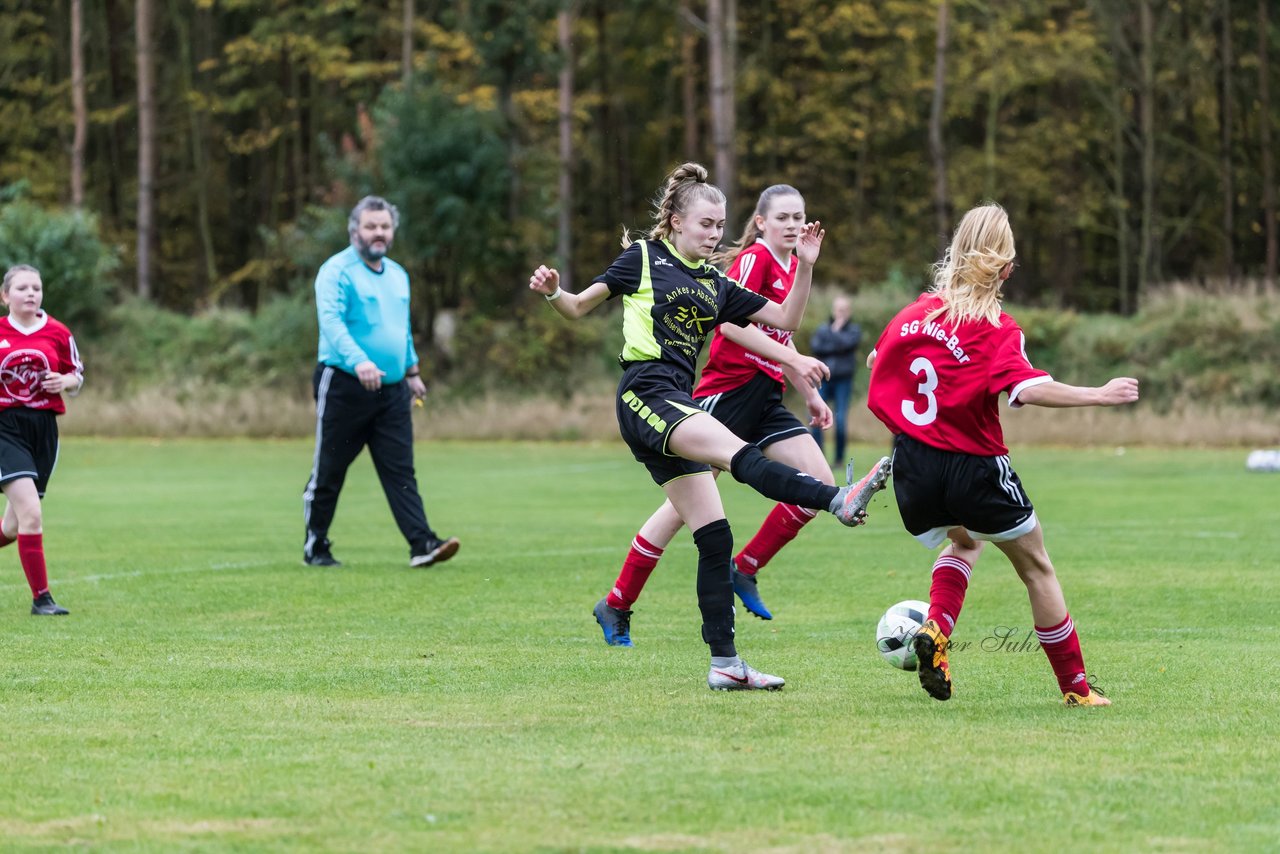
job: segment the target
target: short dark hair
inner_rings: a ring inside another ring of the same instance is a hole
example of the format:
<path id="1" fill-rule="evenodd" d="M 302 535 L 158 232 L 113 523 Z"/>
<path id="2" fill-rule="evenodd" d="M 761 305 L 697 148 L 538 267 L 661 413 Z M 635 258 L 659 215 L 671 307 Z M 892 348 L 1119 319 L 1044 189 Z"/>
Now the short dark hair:
<path id="1" fill-rule="evenodd" d="M 397 207 L 380 196 L 368 195 L 360 200 L 353 208 L 349 216 L 348 227 L 349 235 L 354 235 L 358 229 L 361 216 L 365 211 L 389 211 L 391 215 L 393 228 L 399 228 L 399 213 Z"/>

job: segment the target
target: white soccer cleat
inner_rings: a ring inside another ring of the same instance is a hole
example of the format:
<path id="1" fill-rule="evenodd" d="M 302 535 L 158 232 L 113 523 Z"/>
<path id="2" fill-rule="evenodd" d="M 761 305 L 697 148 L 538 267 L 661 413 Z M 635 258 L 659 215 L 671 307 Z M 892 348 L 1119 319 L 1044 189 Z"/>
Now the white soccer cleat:
<path id="1" fill-rule="evenodd" d="M 785 680 L 780 677 L 760 672 L 751 667 L 744 661 L 739 660 L 739 664 L 723 667 L 711 666 L 708 677 L 708 685 L 710 689 L 723 691 L 742 690 L 780 690 L 785 684 Z"/>

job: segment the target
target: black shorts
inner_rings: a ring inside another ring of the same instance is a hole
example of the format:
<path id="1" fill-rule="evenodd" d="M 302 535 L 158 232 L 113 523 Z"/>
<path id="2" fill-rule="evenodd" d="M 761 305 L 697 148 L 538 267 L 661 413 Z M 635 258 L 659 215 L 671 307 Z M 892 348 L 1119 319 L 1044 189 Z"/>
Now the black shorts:
<path id="1" fill-rule="evenodd" d="M 40 497 L 44 496 L 48 482 L 52 475 L 58 459 L 59 437 L 56 415 L 53 411 L 17 407 L 0 410 L 0 485 L 25 477 L 33 479 Z"/>
<path id="2" fill-rule="evenodd" d="M 943 542 L 949 529 L 963 525 L 974 539 L 998 542 L 1015 539 L 1033 530 L 1037 523 L 1034 509 L 1016 473 L 1012 470 L 1007 456 L 990 457 L 940 450 L 900 433 L 895 437 L 893 459 L 893 486 L 901 518 L 906 529 L 927 548 L 934 548 Z"/>
<path id="3" fill-rule="evenodd" d="M 782 404 L 783 386 L 767 375 L 758 372 L 752 379 L 737 388 L 705 397 L 694 398 L 697 404 L 720 421 L 740 438 L 762 449 L 778 441 L 800 435 L 807 435 L 808 430 L 794 414 Z"/>
<path id="4" fill-rule="evenodd" d="M 710 465 L 687 460 L 669 452 L 667 446 L 671 431 L 684 419 L 702 412 L 691 396 L 691 379 L 682 371 L 657 361 L 632 363 L 625 371 L 618 387 L 616 414 L 621 435 L 637 460 L 645 465 L 654 481 L 660 486 L 679 477 L 710 471 Z"/>

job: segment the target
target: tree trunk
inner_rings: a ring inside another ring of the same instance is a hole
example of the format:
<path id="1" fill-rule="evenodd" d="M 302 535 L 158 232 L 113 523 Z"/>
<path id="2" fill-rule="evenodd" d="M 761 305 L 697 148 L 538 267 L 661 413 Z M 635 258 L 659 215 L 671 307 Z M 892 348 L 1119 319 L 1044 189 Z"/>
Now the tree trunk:
<path id="1" fill-rule="evenodd" d="M 414 67 L 413 60 L 413 38 L 415 18 L 414 0 L 404 0 L 401 53 L 401 69 L 403 85 L 407 88 L 411 85 Z"/>
<path id="2" fill-rule="evenodd" d="M 147 300 L 152 294 L 151 261 L 153 214 L 155 118 L 152 43 L 152 0 L 136 0 L 136 48 L 138 115 L 138 186 L 137 209 L 137 291 L 139 296 Z"/>
<path id="3" fill-rule="evenodd" d="M 990 87 L 987 94 L 987 110 L 984 140 L 984 198 L 995 199 L 997 190 L 996 185 L 997 139 L 999 128 L 999 110 L 1002 99 L 1000 75 L 992 74 Z M 995 10 L 988 10 L 987 23 L 988 42 L 993 45 L 997 44 L 996 15 Z"/>
<path id="4" fill-rule="evenodd" d="M 729 65 L 730 50 L 728 32 L 736 22 L 729 19 L 724 0 L 708 0 L 708 29 L 712 139 L 714 151 L 714 173 L 711 181 L 725 193 L 727 217 L 733 218 L 736 179 L 734 172 L 734 114 L 732 69 Z"/>
<path id="5" fill-rule="evenodd" d="M 1141 180 L 1140 242 L 1137 279 L 1134 297 L 1135 310 L 1141 303 L 1142 293 L 1150 283 L 1154 273 L 1155 213 L 1155 142 L 1154 109 L 1155 88 L 1154 79 L 1154 35 L 1150 0 L 1139 0 L 1140 77 L 1139 82 L 1139 129 L 1141 144 Z"/>
<path id="6" fill-rule="evenodd" d="M 303 142 L 306 125 L 304 96 L 301 78 L 306 72 L 304 62 L 300 56 L 289 53 L 285 58 L 289 76 L 289 90 L 294 112 L 294 127 L 290 134 L 291 171 L 292 181 L 292 214 L 295 218 L 300 215 L 309 200 L 310 190 L 310 180 L 306 173 L 305 156 Z"/>
<path id="7" fill-rule="evenodd" d="M 83 0 L 71 0 L 70 14 L 71 42 L 71 87 L 74 127 L 70 166 L 71 194 L 71 205 L 78 210 L 83 206 L 84 194 L 84 164 L 87 134 L 87 112 L 85 90 L 83 44 Z"/>
<path id="8" fill-rule="evenodd" d="M 1268 45 L 1270 34 L 1270 26 L 1268 18 L 1268 4 L 1274 0 L 1258 0 L 1258 37 L 1260 124 L 1263 190 L 1262 195 L 1265 241 L 1265 283 L 1269 288 L 1275 284 L 1277 276 L 1277 258 L 1278 252 L 1274 165 L 1271 128 L 1273 117 L 1269 93 L 1269 68 Z"/>
<path id="9" fill-rule="evenodd" d="M 208 170 L 203 122 L 199 110 L 190 96 L 195 88 L 193 70 L 196 64 L 193 60 L 189 27 L 177 0 L 170 0 L 169 7 L 176 33 L 180 55 L 178 70 L 186 103 L 190 137 L 190 149 L 196 205 L 196 219 L 203 259 L 204 282 L 195 282 L 192 298 L 195 305 L 202 306 L 218 281 L 218 276 L 209 211 Z"/>
<path id="10" fill-rule="evenodd" d="M 573 3 L 558 12 L 557 19 L 558 40 L 562 64 L 559 76 L 559 204 L 557 243 L 557 254 L 562 286 L 572 290 L 572 223 L 573 201 L 573 134 L 574 54 L 572 36 L 574 14 Z"/>
<path id="11" fill-rule="evenodd" d="M 1116 220 L 1117 258 L 1119 298 L 1119 311 L 1125 316 L 1132 314 L 1136 309 L 1131 296 L 1129 276 L 1132 264 L 1130 254 L 1129 208 L 1126 195 L 1125 140 L 1126 121 L 1122 98 L 1122 89 L 1117 80 L 1111 91 L 1113 102 L 1113 124 L 1112 205 L 1115 211 Z"/>
<path id="12" fill-rule="evenodd" d="M 1231 8 L 1230 0 L 1221 0 L 1221 37 L 1220 42 L 1221 64 L 1220 127 L 1220 164 L 1223 198 L 1223 247 L 1224 275 L 1228 284 L 1233 284 L 1235 280 L 1234 235 L 1234 188 L 1232 164 L 1232 74 L 1233 56 Z"/>
<path id="13" fill-rule="evenodd" d="M 126 148 L 125 133 L 119 118 L 112 117 L 108 133 L 107 206 L 110 218 L 119 227 L 123 228 L 126 203 L 122 187 L 123 177 L 126 173 L 125 154 Z M 113 108 L 128 100 L 131 96 L 126 94 L 128 87 L 124 78 L 123 62 L 120 50 L 107 50 L 109 102 Z M 121 8 L 121 0 L 105 0 L 105 27 L 107 44 L 122 45 L 127 41 L 127 27 L 122 20 L 125 16 Z"/>
<path id="14" fill-rule="evenodd" d="M 942 131 L 946 73 L 945 69 L 947 46 L 948 0 L 942 0 L 938 7 L 933 96 L 929 124 L 929 146 L 935 175 L 934 192 L 935 222 L 939 256 L 944 252 L 949 241 L 950 225 L 946 157 Z"/>
<path id="15" fill-rule="evenodd" d="M 682 90 L 684 157 L 689 161 L 698 160 L 699 139 L 697 113 L 697 98 L 696 29 L 688 23 L 694 18 L 690 5 L 690 0 L 680 0 L 680 19 L 683 23 L 680 34 L 682 77 Z"/>

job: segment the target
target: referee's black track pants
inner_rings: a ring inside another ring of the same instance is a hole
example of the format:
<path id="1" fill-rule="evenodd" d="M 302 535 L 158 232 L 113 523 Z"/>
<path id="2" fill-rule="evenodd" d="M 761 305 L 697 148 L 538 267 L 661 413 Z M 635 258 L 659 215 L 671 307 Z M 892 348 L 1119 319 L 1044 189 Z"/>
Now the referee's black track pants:
<path id="1" fill-rule="evenodd" d="M 367 391 L 355 376 L 332 366 L 318 365 L 313 380 L 317 411 L 316 443 L 311 474 L 304 493 L 305 555 L 310 556 L 315 545 L 326 540 L 348 468 L 364 447 L 368 447 L 377 473 L 396 522 L 413 554 L 420 553 L 435 535 L 429 527 L 415 478 L 411 413 L 411 395 L 405 382 L 384 385 L 377 391 Z"/>

